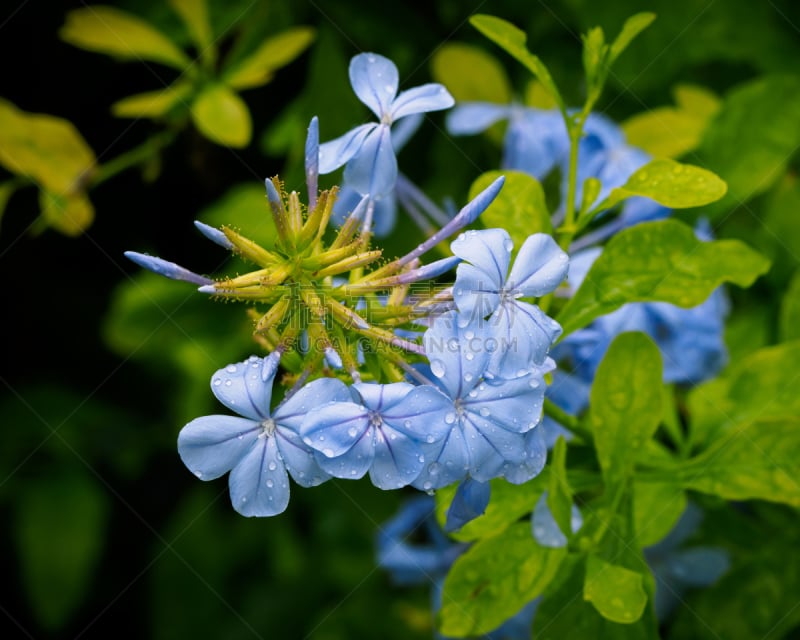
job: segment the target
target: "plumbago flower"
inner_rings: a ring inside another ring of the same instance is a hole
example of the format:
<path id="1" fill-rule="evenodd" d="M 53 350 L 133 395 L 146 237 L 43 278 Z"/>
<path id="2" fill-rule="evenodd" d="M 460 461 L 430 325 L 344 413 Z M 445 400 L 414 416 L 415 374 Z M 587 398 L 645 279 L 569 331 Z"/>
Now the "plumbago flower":
<path id="1" fill-rule="evenodd" d="M 363 195 L 369 194 L 370 198 L 377 200 L 391 193 L 396 181 L 398 170 L 391 132 L 391 124 L 407 116 L 449 108 L 454 105 L 454 99 L 440 83 L 430 83 L 404 91 L 398 95 L 398 69 L 389 59 L 374 53 L 364 53 L 356 56 L 350 61 L 349 74 L 352 87 L 357 96 L 378 118 L 380 122 L 361 125 L 340 137 L 320 145 L 320 173 L 327 174 L 345 164 L 344 183 Z"/>
<path id="2" fill-rule="evenodd" d="M 274 351 L 267 359 L 251 356 L 248 360 L 222 368 L 212 376 L 211 389 L 219 401 L 240 416 L 213 415 L 197 418 L 182 428 L 178 440 L 178 451 L 185 465 L 201 480 L 212 480 L 230 471 L 229 485 L 232 504 L 244 516 L 272 516 L 285 511 L 289 500 L 288 474 L 303 487 L 316 486 L 331 477 L 317 464 L 313 451 L 303 443 L 297 430 L 310 405 L 347 399 L 349 395 L 345 385 L 338 380 L 322 378 L 308 384 L 271 411 L 270 406 L 273 385 L 279 357 Z"/>
<path id="3" fill-rule="evenodd" d="M 461 313 L 459 324 L 465 326 L 469 323 L 489 318 L 481 330 L 498 343 L 509 348 L 495 350 L 491 365 L 500 375 L 508 377 L 526 373 L 531 364 L 543 364 L 550 347 L 561 332 L 561 327 L 536 306 L 520 299 L 524 297 L 539 297 L 553 291 L 566 277 L 569 264 L 568 258 L 551 237 L 544 234 L 534 234 L 524 242 L 509 274 L 509 267 L 513 243 L 508 233 L 501 228 L 481 231 L 469 231 L 458 237 L 451 245 L 453 253 L 466 262 L 458 266 L 454 290 L 454 301 Z"/>

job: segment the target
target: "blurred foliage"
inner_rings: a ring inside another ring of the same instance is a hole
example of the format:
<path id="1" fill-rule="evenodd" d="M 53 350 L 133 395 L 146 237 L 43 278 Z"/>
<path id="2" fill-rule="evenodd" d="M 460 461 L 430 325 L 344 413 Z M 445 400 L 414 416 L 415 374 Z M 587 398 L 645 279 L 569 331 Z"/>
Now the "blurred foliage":
<path id="1" fill-rule="evenodd" d="M 26 5 L 7 17 L 0 48 L 10 69 L 0 102 L 0 243 L 10 301 L 0 404 L 5 441 L 0 450 L 0 512 L 8 524 L 4 531 L 3 637 L 110 637 L 125 629 L 132 637 L 316 638 L 430 638 L 433 624 L 427 588 L 394 590 L 373 559 L 373 534 L 404 497 L 360 483 L 331 482 L 313 491 L 294 490 L 289 513 L 266 521 L 245 520 L 229 509 L 225 480 L 198 486 L 173 450 L 179 428 L 192 417 L 219 410 L 208 391 L 208 375 L 222 364 L 256 352 L 243 308 L 215 304 L 186 288 L 122 265 L 121 250 L 146 247 L 201 272 L 219 272 L 225 253 L 193 233 L 191 220 L 231 224 L 264 243 L 274 233 L 263 196 L 262 178 L 279 173 L 291 189 L 301 186 L 303 142 L 309 117 L 319 115 L 323 141 L 368 118 L 347 83 L 347 61 L 356 52 L 373 50 L 394 59 L 410 87 L 433 78 L 448 85 L 456 98 L 545 105 L 543 84 L 467 23 L 481 2 L 402 2 L 387 19 L 385 6 L 347 1 L 325 3 L 126 0 L 109 7 L 73 2 L 70 11 Z M 785 0 L 768 3 L 655 0 L 647 6 L 658 18 L 618 61 L 597 109 L 624 123 L 630 140 L 660 157 L 677 158 L 721 174 L 730 188 L 724 200 L 679 215 L 711 217 L 718 237 L 744 239 L 773 262 L 773 269 L 749 291 L 733 290 L 734 311 L 727 331 L 732 363 L 721 379 L 679 394 L 697 468 L 692 477 L 625 487 L 618 531 L 637 530 L 640 543 L 653 542 L 669 529 L 689 491 L 709 512 L 696 538 L 731 551 L 732 571 L 708 590 L 690 590 L 661 635 L 671 638 L 797 637 L 800 576 L 794 564 L 799 535 L 796 481 L 755 467 L 747 486 L 733 483 L 727 498 L 781 498 L 793 507 L 752 500 L 731 506 L 703 493 L 751 463 L 753 447 L 796 458 L 797 405 L 800 229 L 797 172 L 800 113 L 798 6 Z M 567 105 L 577 104 L 586 89 L 576 34 L 595 24 L 613 35 L 641 3 L 570 0 L 543 5 L 497 0 L 490 8 L 526 33 L 527 48 L 547 64 Z M 502 124 L 482 138 L 452 140 L 435 115 L 399 155 L 401 169 L 435 199 L 464 203 L 473 180 L 498 166 Z M 548 589 L 573 598 L 567 612 L 544 606 L 536 616 L 537 637 L 641 637 L 652 619 L 646 610 L 636 625 L 610 623 L 595 612 L 603 604 L 591 588 L 589 602 L 579 597 L 600 562 L 569 553 Z M 457 534 L 460 540 L 479 540 L 458 571 L 527 546 L 514 537 L 549 481 L 546 473 L 519 492 L 495 482 L 489 510 Z M 520 178 L 513 194 L 538 211 L 541 189 Z M 389 240 L 388 256 L 417 239 L 413 229 Z M 491 617 L 491 591 L 469 605 Z M 637 571 L 636 559 L 623 555 L 615 570 Z M 48 226 L 75 239 L 28 233 Z M 464 630 L 453 610 L 443 614 L 455 630 Z M 580 490 L 581 475 L 569 473 L 570 487 Z M 657 530 L 638 531 L 657 514 Z M 495 594 L 504 602 L 508 585 L 499 583 Z M 730 447 L 710 444 L 723 432 Z M 147 169 L 145 184 L 131 169 Z M 538 593 L 532 576 L 526 596 Z M 569 450 L 579 463 L 586 452 Z"/>

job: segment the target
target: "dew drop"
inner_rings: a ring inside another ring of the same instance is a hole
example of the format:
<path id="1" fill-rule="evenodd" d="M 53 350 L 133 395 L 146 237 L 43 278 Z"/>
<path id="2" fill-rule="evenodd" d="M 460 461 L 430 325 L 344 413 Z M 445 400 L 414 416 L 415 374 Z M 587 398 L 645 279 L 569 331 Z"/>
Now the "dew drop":
<path id="1" fill-rule="evenodd" d="M 437 476 L 441 471 L 441 466 L 438 462 L 434 462 L 429 465 L 427 470 L 430 475 L 433 476 Z"/>
<path id="2" fill-rule="evenodd" d="M 434 442 L 435 440 L 434 436 L 430 434 L 429 433 L 426 437 L 426 442 L 429 443 L 429 444 Z"/>
<path id="3" fill-rule="evenodd" d="M 456 418 L 456 414 L 452 412 L 450 412 L 445 415 L 444 421 L 448 424 L 452 424 L 455 422 Z"/>
<path id="4" fill-rule="evenodd" d="M 274 461 L 270 461 L 268 464 L 268 468 L 271 472 L 272 471 L 276 470 L 276 464 Z"/>
<path id="5" fill-rule="evenodd" d="M 354 427 L 350 427 L 348 430 L 348 435 L 353 438 L 357 436 L 358 432 L 358 430 Z"/>
<path id="6" fill-rule="evenodd" d="M 471 340 L 475 337 L 475 333 L 473 331 L 469 330 L 467 331 L 466 331 L 464 335 L 467 340 Z"/>
<path id="7" fill-rule="evenodd" d="M 471 361 L 474 359 L 474 354 L 471 352 L 467 352 L 465 355 L 466 360 Z"/>
<path id="8" fill-rule="evenodd" d="M 197 477 L 202 479 L 203 475 L 202 471 L 195 471 L 194 473 L 196 476 Z"/>
<path id="9" fill-rule="evenodd" d="M 232 380 L 228 379 L 226 379 L 225 382 L 225 386 L 229 387 L 232 386 Z"/>
<path id="10" fill-rule="evenodd" d="M 441 378 L 445 375 L 445 367 L 443 363 L 437 359 L 433 359 L 435 360 L 431 360 L 431 371 L 436 377 Z"/>
<path id="11" fill-rule="evenodd" d="M 504 241 L 504 247 L 507 252 L 511 252 L 513 248 L 514 245 L 512 240 L 508 239 Z"/>
<path id="12" fill-rule="evenodd" d="M 405 428 L 409 428 L 413 425 L 412 424 L 410 420 L 405 420 L 404 423 L 403 422 Z"/>
<path id="13" fill-rule="evenodd" d="M 536 378 L 532 378 L 529 382 L 529 386 L 534 389 L 538 388 L 540 386 L 540 382 Z"/>
<path id="14" fill-rule="evenodd" d="M 423 489 L 427 491 L 429 491 L 432 489 L 433 485 L 430 481 L 426 481 L 423 485 Z"/>
<path id="15" fill-rule="evenodd" d="M 482 407 L 479 411 L 480 415 L 484 417 L 488 417 L 490 414 L 490 410 L 486 407 Z"/>
<path id="16" fill-rule="evenodd" d="M 215 378 L 213 381 L 213 385 L 215 386 L 219 386 L 222 384 L 222 380 L 219 378 Z"/>
<path id="17" fill-rule="evenodd" d="M 237 367 L 234 365 L 229 365 L 226 367 L 226 371 L 229 373 L 236 373 L 237 371 Z"/>
<path id="18" fill-rule="evenodd" d="M 325 448 L 322 452 L 326 457 L 330 458 L 334 457 L 334 452 L 333 450 L 329 448 Z"/>
<path id="19" fill-rule="evenodd" d="M 464 374 L 464 381 L 467 382 L 471 382 L 473 379 L 473 375 L 470 373 L 468 372 Z"/>
<path id="20" fill-rule="evenodd" d="M 274 481 L 271 479 L 267 479 L 266 481 L 266 485 L 268 488 L 272 488 L 274 485 Z"/>

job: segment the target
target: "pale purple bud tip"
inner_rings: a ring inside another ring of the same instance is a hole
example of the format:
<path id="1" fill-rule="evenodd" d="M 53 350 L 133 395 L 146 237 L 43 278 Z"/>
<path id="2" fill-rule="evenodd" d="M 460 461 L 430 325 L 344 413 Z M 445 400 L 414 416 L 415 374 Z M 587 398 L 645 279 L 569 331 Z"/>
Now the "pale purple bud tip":
<path id="1" fill-rule="evenodd" d="M 457 223 L 457 227 L 452 229 L 451 233 L 472 223 L 484 212 L 496 197 L 504 184 L 505 180 L 505 176 L 500 176 L 459 211 L 455 218 L 449 224 Z"/>
<path id="2" fill-rule="evenodd" d="M 343 366 L 343 362 L 340 356 L 336 351 L 336 350 L 329 346 L 325 348 L 324 352 L 325 354 L 325 358 L 330 367 L 337 369 L 341 369 Z"/>
<path id="3" fill-rule="evenodd" d="M 198 287 L 198 292 L 213 295 L 218 293 L 218 291 L 213 283 L 206 285 Z"/>
<path id="4" fill-rule="evenodd" d="M 199 221 L 195 221 L 194 224 L 197 229 L 208 239 L 220 246 L 228 250 L 234 251 L 234 246 L 223 232 L 216 228 Z"/>
<path id="5" fill-rule="evenodd" d="M 319 130 L 318 119 L 315 115 L 309 124 L 305 147 L 305 173 L 308 196 L 309 209 L 313 208 L 316 202 L 316 198 L 318 186 L 319 164 Z"/>
<path id="6" fill-rule="evenodd" d="M 279 194 L 273 183 L 270 179 L 266 179 L 265 182 L 266 191 L 268 200 L 272 206 L 274 208 L 279 211 L 283 211 L 283 204 Z"/>
<path id="7" fill-rule="evenodd" d="M 445 273 L 461 262 L 461 258 L 454 256 L 448 257 L 409 271 L 403 274 L 398 277 L 398 284 L 406 284 L 435 278 Z"/>
<path id="8" fill-rule="evenodd" d="M 265 382 L 274 377 L 282 354 L 282 350 L 276 349 L 267 356 L 263 361 L 261 372 L 261 379 Z"/>
<path id="9" fill-rule="evenodd" d="M 209 285 L 213 283 L 213 280 L 192 272 L 185 268 L 175 263 L 164 260 L 160 258 L 132 251 L 126 251 L 123 255 L 140 266 L 155 273 L 166 277 L 175 280 L 185 281 L 199 285 Z"/>

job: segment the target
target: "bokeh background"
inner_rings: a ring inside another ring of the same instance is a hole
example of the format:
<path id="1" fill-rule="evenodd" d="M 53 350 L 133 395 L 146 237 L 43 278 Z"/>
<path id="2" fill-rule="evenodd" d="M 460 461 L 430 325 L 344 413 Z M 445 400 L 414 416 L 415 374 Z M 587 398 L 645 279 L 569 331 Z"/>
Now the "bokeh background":
<path id="1" fill-rule="evenodd" d="M 191 221 L 233 222 L 257 237 L 270 236 L 261 181 L 280 172 L 291 188 L 302 188 L 300 158 L 305 128 L 312 114 L 319 116 L 324 141 L 369 118 L 348 87 L 347 62 L 357 52 L 374 51 L 393 59 L 400 70 L 401 88 L 432 80 L 432 59 L 445 42 L 478 44 L 500 59 L 520 93 L 528 79 L 522 68 L 483 39 L 467 22 L 472 13 L 493 13 L 528 31 L 530 48 L 542 56 L 568 97 L 576 103 L 582 91 L 579 32 L 598 23 L 613 35 L 628 15 L 647 8 L 659 17 L 620 60 L 599 108 L 617 121 L 672 103 L 676 84 L 697 84 L 724 98 L 742 87 L 756 87 L 733 130 L 684 158 L 733 178 L 740 197 L 714 219 L 718 235 L 746 237 L 780 265 L 747 294 L 733 293 L 742 312 L 728 339 L 734 356 L 768 343 L 780 329 L 776 300 L 788 285 L 800 250 L 796 217 L 772 212 L 800 210 L 795 168 L 800 137 L 800 5 L 789 0 L 679 0 L 594 2 L 590 0 L 362 2 L 358 1 L 210 0 L 212 22 L 222 53 L 233 49 L 237 36 L 252 44 L 300 24 L 314 28 L 314 42 L 263 86 L 241 92 L 254 121 L 251 143 L 235 149 L 217 145 L 186 122 L 156 158 L 118 174 L 89 191 L 97 217 L 82 234 L 68 236 L 42 224 L 36 188 L 20 188 L 7 203 L 0 228 L 0 266 L 4 285 L 0 411 L 0 553 L 3 579 L 0 603 L 0 636 L 7 638 L 128 638 L 424 638 L 432 636 L 428 588 L 396 588 L 375 562 L 374 534 L 411 492 L 382 492 L 365 482 L 329 482 L 313 490 L 295 489 L 287 513 L 272 519 L 248 520 L 230 509 L 225 479 L 201 484 L 182 466 L 174 446 L 179 429 L 193 417 L 219 411 L 207 386 L 212 371 L 255 352 L 243 306 L 214 304 L 187 287 L 144 274 L 121 256 L 126 248 L 156 254 L 207 274 L 226 268 L 225 253 L 196 234 Z M 152 119 L 116 119 L 108 107 L 126 95 L 157 89 L 174 80 L 178 72 L 156 63 L 121 62 L 71 46 L 58 37 L 68 12 L 87 3 L 12 0 L 0 9 L 1 96 L 26 112 L 51 114 L 72 122 L 103 165 L 165 129 Z M 400 167 L 432 196 L 463 203 L 471 180 L 498 164 L 499 147 L 486 138 L 454 139 L 445 134 L 442 114 L 433 114 L 400 155 Z M 190 37 L 169 5 L 157 0 L 131 0 L 113 3 L 143 18 L 191 52 Z M 771 620 L 770 602 L 800 587 L 800 569 L 775 562 L 772 599 L 756 600 L 753 614 Z M 774 513 L 776 531 L 795 541 L 797 520 Z M 689 621 L 663 630 L 674 637 L 707 637 Z M 405 224 L 402 237 L 387 240 L 390 250 L 410 242 Z M 796 610 L 779 628 L 788 633 L 797 623 Z M 759 96 L 757 83 L 769 83 L 770 95 Z M 13 177 L 0 168 L 0 182 Z"/>

